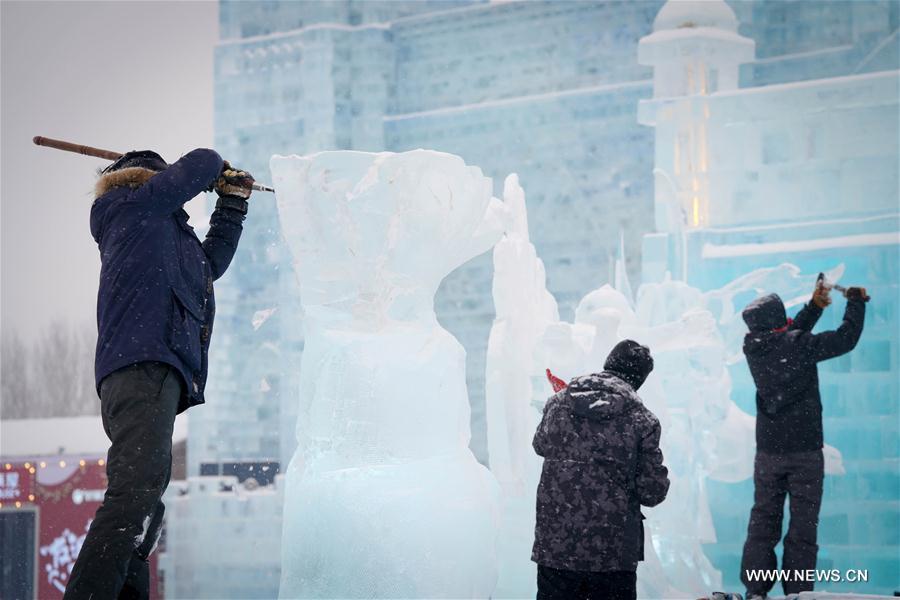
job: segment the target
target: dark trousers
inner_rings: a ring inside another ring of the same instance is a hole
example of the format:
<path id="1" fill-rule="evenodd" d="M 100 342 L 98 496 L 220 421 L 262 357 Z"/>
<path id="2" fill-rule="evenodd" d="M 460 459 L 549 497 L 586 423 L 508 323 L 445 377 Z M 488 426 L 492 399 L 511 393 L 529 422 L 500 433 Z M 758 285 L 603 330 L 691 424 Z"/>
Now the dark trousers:
<path id="1" fill-rule="evenodd" d="M 121 369 L 107 376 L 101 383 L 101 412 L 104 429 L 111 442 L 106 468 L 108 484 L 103 503 L 97 511 L 75 564 L 64 596 L 64 600 L 87 599 L 100 600 L 149 598 L 150 576 L 147 560 L 159 535 L 164 509 L 160 499 L 168 484 L 171 472 L 173 427 L 183 383 L 177 370 L 163 363 L 145 362 Z"/>
<path id="2" fill-rule="evenodd" d="M 636 571 L 589 572 L 564 570 L 538 565 L 537 584 L 538 582 L 537 600 L 636 600 Z"/>
<path id="3" fill-rule="evenodd" d="M 747 570 L 769 570 L 778 568 L 774 550 L 781 537 L 785 497 L 789 497 L 790 517 L 788 532 L 784 540 L 782 568 L 794 576 L 794 570 L 815 569 L 817 556 L 817 527 L 823 491 L 824 469 L 824 454 L 820 451 L 775 455 L 757 453 L 754 468 L 755 494 L 741 566 L 741 579 L 749 593 L 766 594 L 774 587 L 775 580 L 751 581 Z M 782 586 L 785 595 L 814 590 L 814 581 L 783 580 Z"/>

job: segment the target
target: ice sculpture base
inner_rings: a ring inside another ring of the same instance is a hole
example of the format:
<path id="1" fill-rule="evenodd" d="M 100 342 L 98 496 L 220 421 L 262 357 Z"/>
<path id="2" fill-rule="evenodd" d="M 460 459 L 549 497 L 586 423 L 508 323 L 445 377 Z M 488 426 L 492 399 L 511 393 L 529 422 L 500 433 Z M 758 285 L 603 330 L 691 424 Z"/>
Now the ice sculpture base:
<path id="1" fill-rule="evenodd" d="M 495 562 L 493 542 L 494 516 L 481 508 L 481 498 L 464 499 L 458 491 L 480 489 L 483 493 L 474 496 L 487 497 L 493 492 L 490 474 L 468 452 L 406 463 L 349 468 L 296 479 L 285 492 L 296 504 L 285 514 L 283 558 L 293 566 L 289 577 L 283 577 L 280 598 L 320 597 L 363 598 L 488 598 L 495 584 L 496 574 L 482 568 Z M 485 539 L 472 539 L 473 532 L 483 532 Z M 298 540 L 294 546 L 287 540 Z"/>

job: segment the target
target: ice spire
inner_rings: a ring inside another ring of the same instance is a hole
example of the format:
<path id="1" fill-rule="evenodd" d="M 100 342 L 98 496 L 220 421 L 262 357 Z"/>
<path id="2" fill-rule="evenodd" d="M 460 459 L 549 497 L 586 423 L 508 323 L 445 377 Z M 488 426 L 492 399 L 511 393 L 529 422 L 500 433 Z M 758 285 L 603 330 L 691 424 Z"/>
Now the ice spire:
<path id="1" fill-rule="evenodd" d="M 673 186 L 657 185 L 655 201 L 657 231 L 676 234 L 683 228 L 701 228 L 710 226 L 710 189 L 708 176 L 710 158 L 708 126 L 711 116 L 706 97 L 715 92 L 738 89 L 739 65 L 753 60 L 755 43 L 737 33 L 738 23 L 732 10 L 723 0 L 669 0 L 659 12 L 654 23 L 654 32 L 640 40 L 638 50 L 638 63 L 654 67 L 654 98 L 640 102 L 638 118 L 640 123 L 656 127 L 656 172 L 670 180 Z M 681 207 L 681 211 L 672 211 L 672 203 Z"/>
<path id="2" fill-rule="evenodd" d="M 631 307 L 634 307 L 634 297 L 627 271 L 626 262 L 626 255 L 624 237 L 624 231 L 620 230 L 620 236 L 615 265 L 614 286 L 617 291 L 624 295 Z"/>

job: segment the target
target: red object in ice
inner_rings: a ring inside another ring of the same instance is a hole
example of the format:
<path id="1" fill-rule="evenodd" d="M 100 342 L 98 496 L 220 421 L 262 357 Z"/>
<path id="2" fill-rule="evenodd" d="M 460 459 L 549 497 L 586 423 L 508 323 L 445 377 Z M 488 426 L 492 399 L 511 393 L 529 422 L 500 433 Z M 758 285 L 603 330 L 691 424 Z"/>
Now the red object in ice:
<path id="1" fill-rule="evenodd" d="M 551 385 L 555 393 L 563 390 L 567 388 L 567 383 L 561 379 L 553 375 L 549 368 L 545 370 L 547 378 Z"/>

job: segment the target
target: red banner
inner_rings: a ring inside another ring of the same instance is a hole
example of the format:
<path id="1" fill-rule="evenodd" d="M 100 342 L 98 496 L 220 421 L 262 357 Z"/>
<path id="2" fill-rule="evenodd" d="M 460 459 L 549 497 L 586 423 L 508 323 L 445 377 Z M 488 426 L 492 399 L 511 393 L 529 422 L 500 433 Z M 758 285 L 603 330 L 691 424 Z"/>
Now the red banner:
<path id="1" fill-rule="evenodd" d="M 5 464 L 0 473 L 0 502 L 4 509 L 36 510 L 38 527 L 36 558 L 37 565 L 36 598 L 51 600 L 62 598 L 73 567 L 95 513 L 102 501 L 106 487 L 105 460 L 94 457 L 55 457 L 51 460 L 39 458 L 32 462 Z M 156 577 L 152 576 L 151 598 L 157 598 Z M 151 573 L 156 573 L 155 560 L 151 560 Z"/>
<path id="2" fill-rule="evenodd" d="M 33 476 L 29 469 L 22 465 L 14 465 L 7 463 L 4 470 L 0 471 L 0 503 L 8 508 L 15 506 L 17 502 L 21 505 L 34 502 L 33 487 Z"/>
<path id="3" fill-rule="evenodd" d="M 102 500 L 106 485 L 105 467 L 101 459 L 71 459 L 73 463 L 62 459 L 53 463 L 39 462 L 35 487 L 36 502 L 40 510 L 40 525 L 38 567 L 38 597 L 42 599 L 61 598 L 93 517 Z"/>

